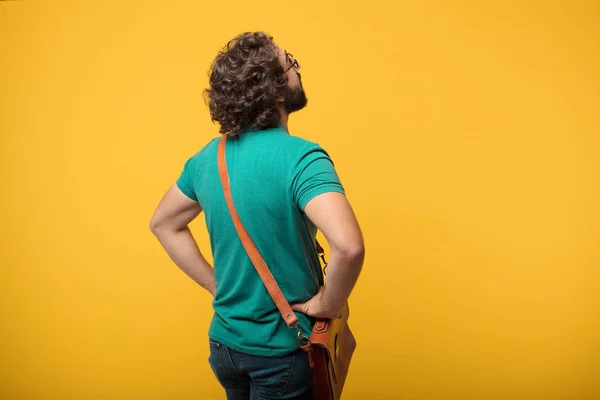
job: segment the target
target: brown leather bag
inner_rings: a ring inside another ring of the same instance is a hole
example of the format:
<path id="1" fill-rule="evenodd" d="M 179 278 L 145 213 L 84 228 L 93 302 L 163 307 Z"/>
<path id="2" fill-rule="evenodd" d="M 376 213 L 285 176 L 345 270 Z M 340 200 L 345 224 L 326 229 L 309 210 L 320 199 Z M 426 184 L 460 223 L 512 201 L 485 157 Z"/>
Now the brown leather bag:
<path id="1" fill-rule="evenodd" d="M 309 338 L 304 335 L 298 324 L 298 319 L 282 292 L 255 245 L 243 225 L 235 208 L 231 194 L 229 178 L 226 165 L 225 152 L 227 139 L 224 135 L 219 142 L 218 153 L 218 169 L 226 200 L 235 228 L 248 255 L 288 327 L 296 329 L 300 348 L 307 352 L 310 364 L 313 369 L 318 400 L 339 400 L 348 373 L 350 362 L 356 346 L 356 341 L 348 325 L 349 309 L 346 303 L 342 317 L 335 319 L 317 320 L 314 325 L 312 333 Z M 324 262 L 323 248 L 316 242 L 317 250 Z"/>

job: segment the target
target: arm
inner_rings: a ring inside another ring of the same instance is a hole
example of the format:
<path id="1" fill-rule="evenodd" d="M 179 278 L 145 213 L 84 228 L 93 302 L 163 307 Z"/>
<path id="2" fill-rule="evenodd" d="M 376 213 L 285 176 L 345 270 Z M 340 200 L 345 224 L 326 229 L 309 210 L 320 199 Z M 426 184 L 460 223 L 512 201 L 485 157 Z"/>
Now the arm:
<path id="1" fill-rule="evenodd" d="M 150 228 L 175 264 L 186 274 L 202 287 L 215 296 L 215 285 L 213 269 L 202 255 L 187 225 L 203 211 L 199 203 L 187 197 L 174 183 L 159 204 L 151 220 Z"/>
<path id="2" fill-rule="evenodd" d="M 319 195 L 310 200 L 305 207 L 305 213 L 309 218 L 323 233 L 331 248 L 331 254 L 327 269 L 327 278 L 326 285 L 312 299 L 305 303 L 294 305 L 294 309 L 312 316 L 322 318 L 330 318 L 339 316 L 354 286 L 362 268 L 365 252 L 362 234 L 352 208 L 344 195 L 336 192 L 328 192 Z"/>

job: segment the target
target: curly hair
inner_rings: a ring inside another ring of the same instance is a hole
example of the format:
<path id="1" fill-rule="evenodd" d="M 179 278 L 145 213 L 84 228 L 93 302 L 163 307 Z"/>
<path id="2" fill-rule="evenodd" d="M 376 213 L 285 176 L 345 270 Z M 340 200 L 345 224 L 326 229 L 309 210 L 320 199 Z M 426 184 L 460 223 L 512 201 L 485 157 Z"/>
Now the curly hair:
<path id="1" fill-rule="evenodd" d="M 240 135 L 245 130 L 259 130 L 276 127 L 279 123 L 280 119 L 276 100 L 284 95 L 288 79 L 279 60 L 276 48 L 272 37 L 263 32 L 246 32 L 233 39 L 219 52 L 214 61 L 209 72 L 210 80 L 210 88 L 205 90 L 205 100 L 208 104 L 212 121 L 220 123 L 220 133 L 225 134 L 231 137 Z"/>

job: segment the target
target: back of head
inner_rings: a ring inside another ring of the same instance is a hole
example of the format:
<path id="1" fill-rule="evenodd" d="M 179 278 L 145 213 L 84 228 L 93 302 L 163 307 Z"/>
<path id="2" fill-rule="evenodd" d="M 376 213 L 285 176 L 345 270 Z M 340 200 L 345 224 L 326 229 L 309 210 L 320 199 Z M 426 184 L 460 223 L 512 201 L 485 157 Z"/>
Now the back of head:
<path id="1" fill-rule="evenodd" d="M 205 91 L 206 99 L 209 107 L 212 120 L 220 123 L 220 132 L 229 136 L 236 136 L 247 130 L 259 130 L 277 127 L 280 121 L 280 115 L 277 108 L 277 99 L 284 95 L 288 79 L 279 60 L 277 50 L 272 37 L 263 32 L 248 32 L 240 35 L 230 41 L 226 47 L 219 52 L 212 65 L 209 73 L 210 77 L 210 88 Z"/>

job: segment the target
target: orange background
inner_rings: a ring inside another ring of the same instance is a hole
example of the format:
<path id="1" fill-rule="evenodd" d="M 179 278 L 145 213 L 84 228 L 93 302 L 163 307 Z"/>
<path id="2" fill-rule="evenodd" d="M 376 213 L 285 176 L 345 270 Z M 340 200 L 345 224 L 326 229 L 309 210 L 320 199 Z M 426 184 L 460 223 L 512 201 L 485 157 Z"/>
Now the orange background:
<path id="1" fill-rule="evenodd" d="M 344 399 L 600 399 L 600 110 L 599 5 L 594 1 L 506 2 L 445 1 L 393 2 L 241 2 L 0 1 L 0 127 L 1 163 L 0 292 L 1 340 L 0 399 L 220 399 L 225 398 L 209 367 L 206 333 L 211 315 L 210 297 L 173 265 L 147 227 L 161 195 L 178 176 L 185 160 L 218 133 L 201 98 L 210 64 L 221 46 L 242 31 L 265 30 L 300 60 L 310 107 L 290 119 L 292 133 L 320 143 L 332 156 L 364 230 L 368 252 L 365 267 L 351 300 L 351 322 L 359 342 Z M 204 254 L 211 256 L 202 218 L 191 226 Z"/>

